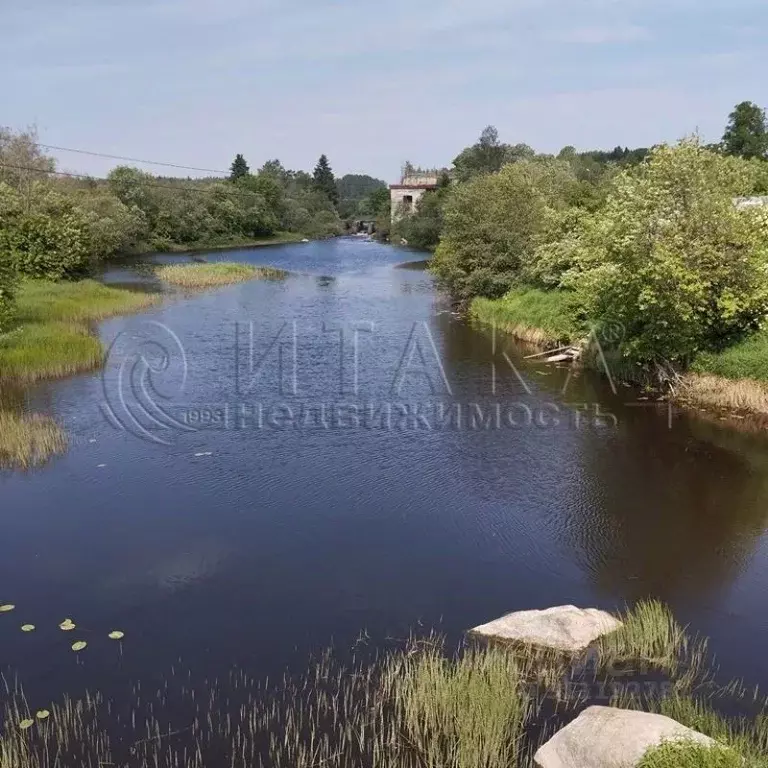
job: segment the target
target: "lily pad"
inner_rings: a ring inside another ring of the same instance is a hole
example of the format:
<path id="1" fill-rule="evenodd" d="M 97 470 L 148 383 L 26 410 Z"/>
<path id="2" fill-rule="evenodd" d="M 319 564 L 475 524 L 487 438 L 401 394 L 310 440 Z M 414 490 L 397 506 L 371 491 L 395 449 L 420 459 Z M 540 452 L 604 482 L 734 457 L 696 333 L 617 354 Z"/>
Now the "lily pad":
<path id="1" fill-rule="evenodd" d="M 50 716 L 50 711 L 44 709 L 44 710 L 37 711 L 36 716 L 38 720 L 45 720 L 49 718 Z"/>
<path id="2" fill-rule="evenodd" d="M 20 729 L 24 730 L 28 729 L 34 725 L 34 720 L 28 718 L 21 721 L 19 724 Z"/>
<path id="3" fill-rule="evenodd" d="M 21 630 L 24 632 L 31 632 L 35 630 L 35 625 L 30 624 L 26 624 L 21 626 Z"/>
<path id="4" fill-rule="evenodd" d="M 61 624 L 60 622 L 59 628 L 64 631 L 70 631 L 75 630 L 76 626 L 71 619 L 67 618 Z"/>
<path id="5" fill-rule="evenodd" d="M 112 631 L 108 636 L 110 639 L 115 640 L 120 640 L 124 638 L 124 632 L 120 631 Z"/>
<path id="6" fill-rule="evenodd" d="M 87 642 L 83 641 L 77 641 L 79 642 L 75 642 L 72 646 L 72 650 L 76 652 L 78 652 L 86 648 L 87 646 Z"/>
<path id="7" fill-rule="evenodd" d="M 0 605 L 0 613 L 10 612 L 11 611 L 15 609 L 15 605 L 9 604 L 3 604 L 5 605 Z"/>

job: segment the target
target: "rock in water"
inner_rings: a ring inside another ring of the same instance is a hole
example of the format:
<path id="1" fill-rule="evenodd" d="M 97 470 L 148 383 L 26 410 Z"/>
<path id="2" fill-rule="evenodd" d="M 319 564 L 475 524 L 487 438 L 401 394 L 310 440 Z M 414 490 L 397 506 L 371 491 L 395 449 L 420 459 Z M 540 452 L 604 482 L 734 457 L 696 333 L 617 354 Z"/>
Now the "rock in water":
<path id="1" fill-rule="evenodd" d="M 716 742 L 700 733 L 696 732 L 669 718 L 661 715 L 592 705 L 570 724 L 558 732 L 536 752 L 533 763 L 540 768 L 633 768 L 639 764 L 649 749 L 670 741 L 687 741 L 708 746 L 716 746 Z"/>
<path id="2" fill-rule="evenodd" d="M 574 606 L 562 606 L 543 610 L 534 610 L 511 613 L 494 621 L 474 628 L 471 632 L 483 636 L 518 642 L 561 651 L 577 653 L 584 650 L 596 639 L 622 627 L 622 622 L 610 614 L 593 608 L 581 609 Z"/>

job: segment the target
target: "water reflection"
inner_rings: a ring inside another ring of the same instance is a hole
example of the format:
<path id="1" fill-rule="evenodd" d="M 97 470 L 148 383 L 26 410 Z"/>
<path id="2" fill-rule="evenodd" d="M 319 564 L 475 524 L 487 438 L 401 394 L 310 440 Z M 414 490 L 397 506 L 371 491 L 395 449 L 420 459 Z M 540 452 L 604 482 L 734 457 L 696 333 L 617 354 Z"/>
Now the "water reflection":
<path id="1" fill-rule="evenodd" d="M 573 602 L 613 608 L 644 594 L 671 600 L 697 629 L 714 630 L 717 642 L 740 652 L 741 673 L 754 682 L 768 682 L 763 659 L 768 627 L 757 608 L 768 571 L 764 562 L 768 453 L 763 441 L 678 415 L 669 431 L 665 412 L 639 406 L 633 390 L 611 391 L 603 378 L 524 360 L 525 351 L 461 320 L 422 269 L 396 269 L 404 253 L 371 243 L 334 241 L 226 254 L 228 259 L 289 269 L 296 275 L 282 282 L 257 281 L 171 300 L 141 316 L 113 319 L 99 327 L 104 342 L 136 336 L 147 322 L 163 323 L 181 339 L 189 364 L 187 387 L 171 404 L 193 408 L 280 406 L 289 417 L 277 426 L 235 418 L 218 428 L 174 433 L 168 445 L 150 444 L 107 423 L 101 409 L 105 391 L 99 373 L 4 396 L 11 406 L 53 411 L 72 437 L 69 453 L 33 476 L 2 475 L 4 557 L 0 561 L 0 582 L 40 626 L 63 608 L 95 625 L 131 626 L 131 663 L 142 677 L 182 656 L 214 674 L 239 662 L 257 676 L 282 672 L 289 660 L 335 642 L 352 644 L 365 627 L 373 638 L 406 635 L 413 625 L 438 626 L 452 636 L 505 611 Z M 234 327 L 253 322 L 257 360 L 283 328 L 298 323 L 297 388 L 281 389 L 280 349 L 272 347 L 260 376 L 238 392 Z M 0 627 L 0 650 L 9 663 L 24 667 L 42 688 L 72 684 L 73 669 L 41 670 L 20 639 Z M 320 407 L 342 404 L 380 410 L 373 422 L 324 419 Z M 463 419 L 423 420 L 400 410 L 438 403 L 462 407 Z M 736 637 L 708 619 L 713 611 L 727 611 L 739 621 Z M 100 668 L 78 667 L 75 683 L 100 685 Z M 54 639 L 40 632 L 36 657 L 56 658 Z M 493 407 L 516 408 L 517 423 L 494 423 Z M 355 328 L 362 329 L 356 359 L 351 345 Z M 617 421 L 594 419 L 596 405 Z M 391 405 L 391 423 L 380 416 Z M 742 653 L 746 636 L 755 645 Z"/>

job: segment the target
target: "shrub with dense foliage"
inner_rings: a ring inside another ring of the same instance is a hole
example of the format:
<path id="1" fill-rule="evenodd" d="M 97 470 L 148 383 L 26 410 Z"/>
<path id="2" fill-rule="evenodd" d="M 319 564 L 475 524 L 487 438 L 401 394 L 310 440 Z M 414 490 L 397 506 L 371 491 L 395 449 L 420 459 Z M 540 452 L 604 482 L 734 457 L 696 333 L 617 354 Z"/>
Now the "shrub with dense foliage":
<path id="1" fill-rule="evenodd" d="M 87 222 L 71 197 L 62 195 L 40 182 L 31 183 L 25 195 L 0 181 L 0 252 L 14 267 L 18 273 L 34 277 L 59 279 L 83 273 L 88 267 L 91 254 L 91 241 Z"/>
<path id="2" fill-rule="evenodd" d="M 654 150 L 645 164 L 620 174 L 615 180 L 605 207 L 583 220 L 557 247 L 572 257 L 573 266 L 562 281 L 578 289 L 588 317 L 598 324 L 612 323 L 623 328 L 622 353 L 639 362 L 666 360 L 686 363 L 701 349 L 721 348 L 758 327 L 768 311 L 768 211 L 760 207 L 737 208 L 732 198 L 748 193 L 754 183 L 749 163 L 710 151 L 694 140 L 686 140 L 674 147 L 663 146 Z"/>
<path id="3" fill-rule="evenodd" d="M 458 298 L 466 301 L 477 295 L 499 297 L 511 288 L 519 278 L 522 269 L 532 258 L 540 238 L 547 228 L 553 211 L 567 208 L 567 200 L 577 181 L 568 163 L 548 158 L 538 158 L 504 166 L 499 173 L 479 176 L 469 183 L 458 185 L 449 198 L 445 208 L 442 238 L 435 254 L 432 267 L 441 282 Z"/>

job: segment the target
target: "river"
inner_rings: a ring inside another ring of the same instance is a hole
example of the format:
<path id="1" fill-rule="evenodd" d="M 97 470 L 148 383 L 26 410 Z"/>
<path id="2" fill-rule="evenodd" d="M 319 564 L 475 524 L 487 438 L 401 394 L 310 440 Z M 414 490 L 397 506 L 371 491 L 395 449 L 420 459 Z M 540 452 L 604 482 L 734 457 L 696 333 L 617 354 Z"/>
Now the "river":
<path id="1" fill-rule="evenodd" d="M 55 698 L 107 685 L 115 676 L 115 646 L 104 637 L 114 628 L 125 632 L 118 674 L 159 679 L 179 659 L 200 676 L 223 675 L 233 664 L 258 677 L 297 667 L 331 643 L 348 648 L 364 630 L 373 643 L 434 627 L 451 637 L 509 611 L 566 604 L 618 609 L 646 595 L 664 599 L 691 629 L 711 637 L 725 675 L 768 686 L 768 614 L 764 611 L 768 569 L 768 444 L 765 437 L 639 398 L 633 389 L 611 388 L 606 378 L 530 361 L 512 341 L 462 321 L 435 288 L 417 253 L 356 239 L 339 240 L 210 254 L 206 258 L 273 265 L 291 273 L 283 280 L 255 281 L 190 296 L 171 296 L 153 312 L 103 322 L 98 330 L 106 346 L 116 343 L 104 372 L 42 386 L 29 393 L 30 407 L 55 413 L 72 437 L 69 452 L 35 472 L 2 474 L 0 601 L 16 604 L 16 612 L 0 617 L 0 656 L 4 669 L 20 676 L 30 696 Z M 77 622 L 83 638 L 64 637 L 56 625 L 68 616 Z M 65 640 L 86 639 L 90 647 L 76 660 Z M 38 626 L 29 636 L 17 631 L 24 621 Z M 125 273 L 115 269 L 105 279 L 124 283 Z"/>

